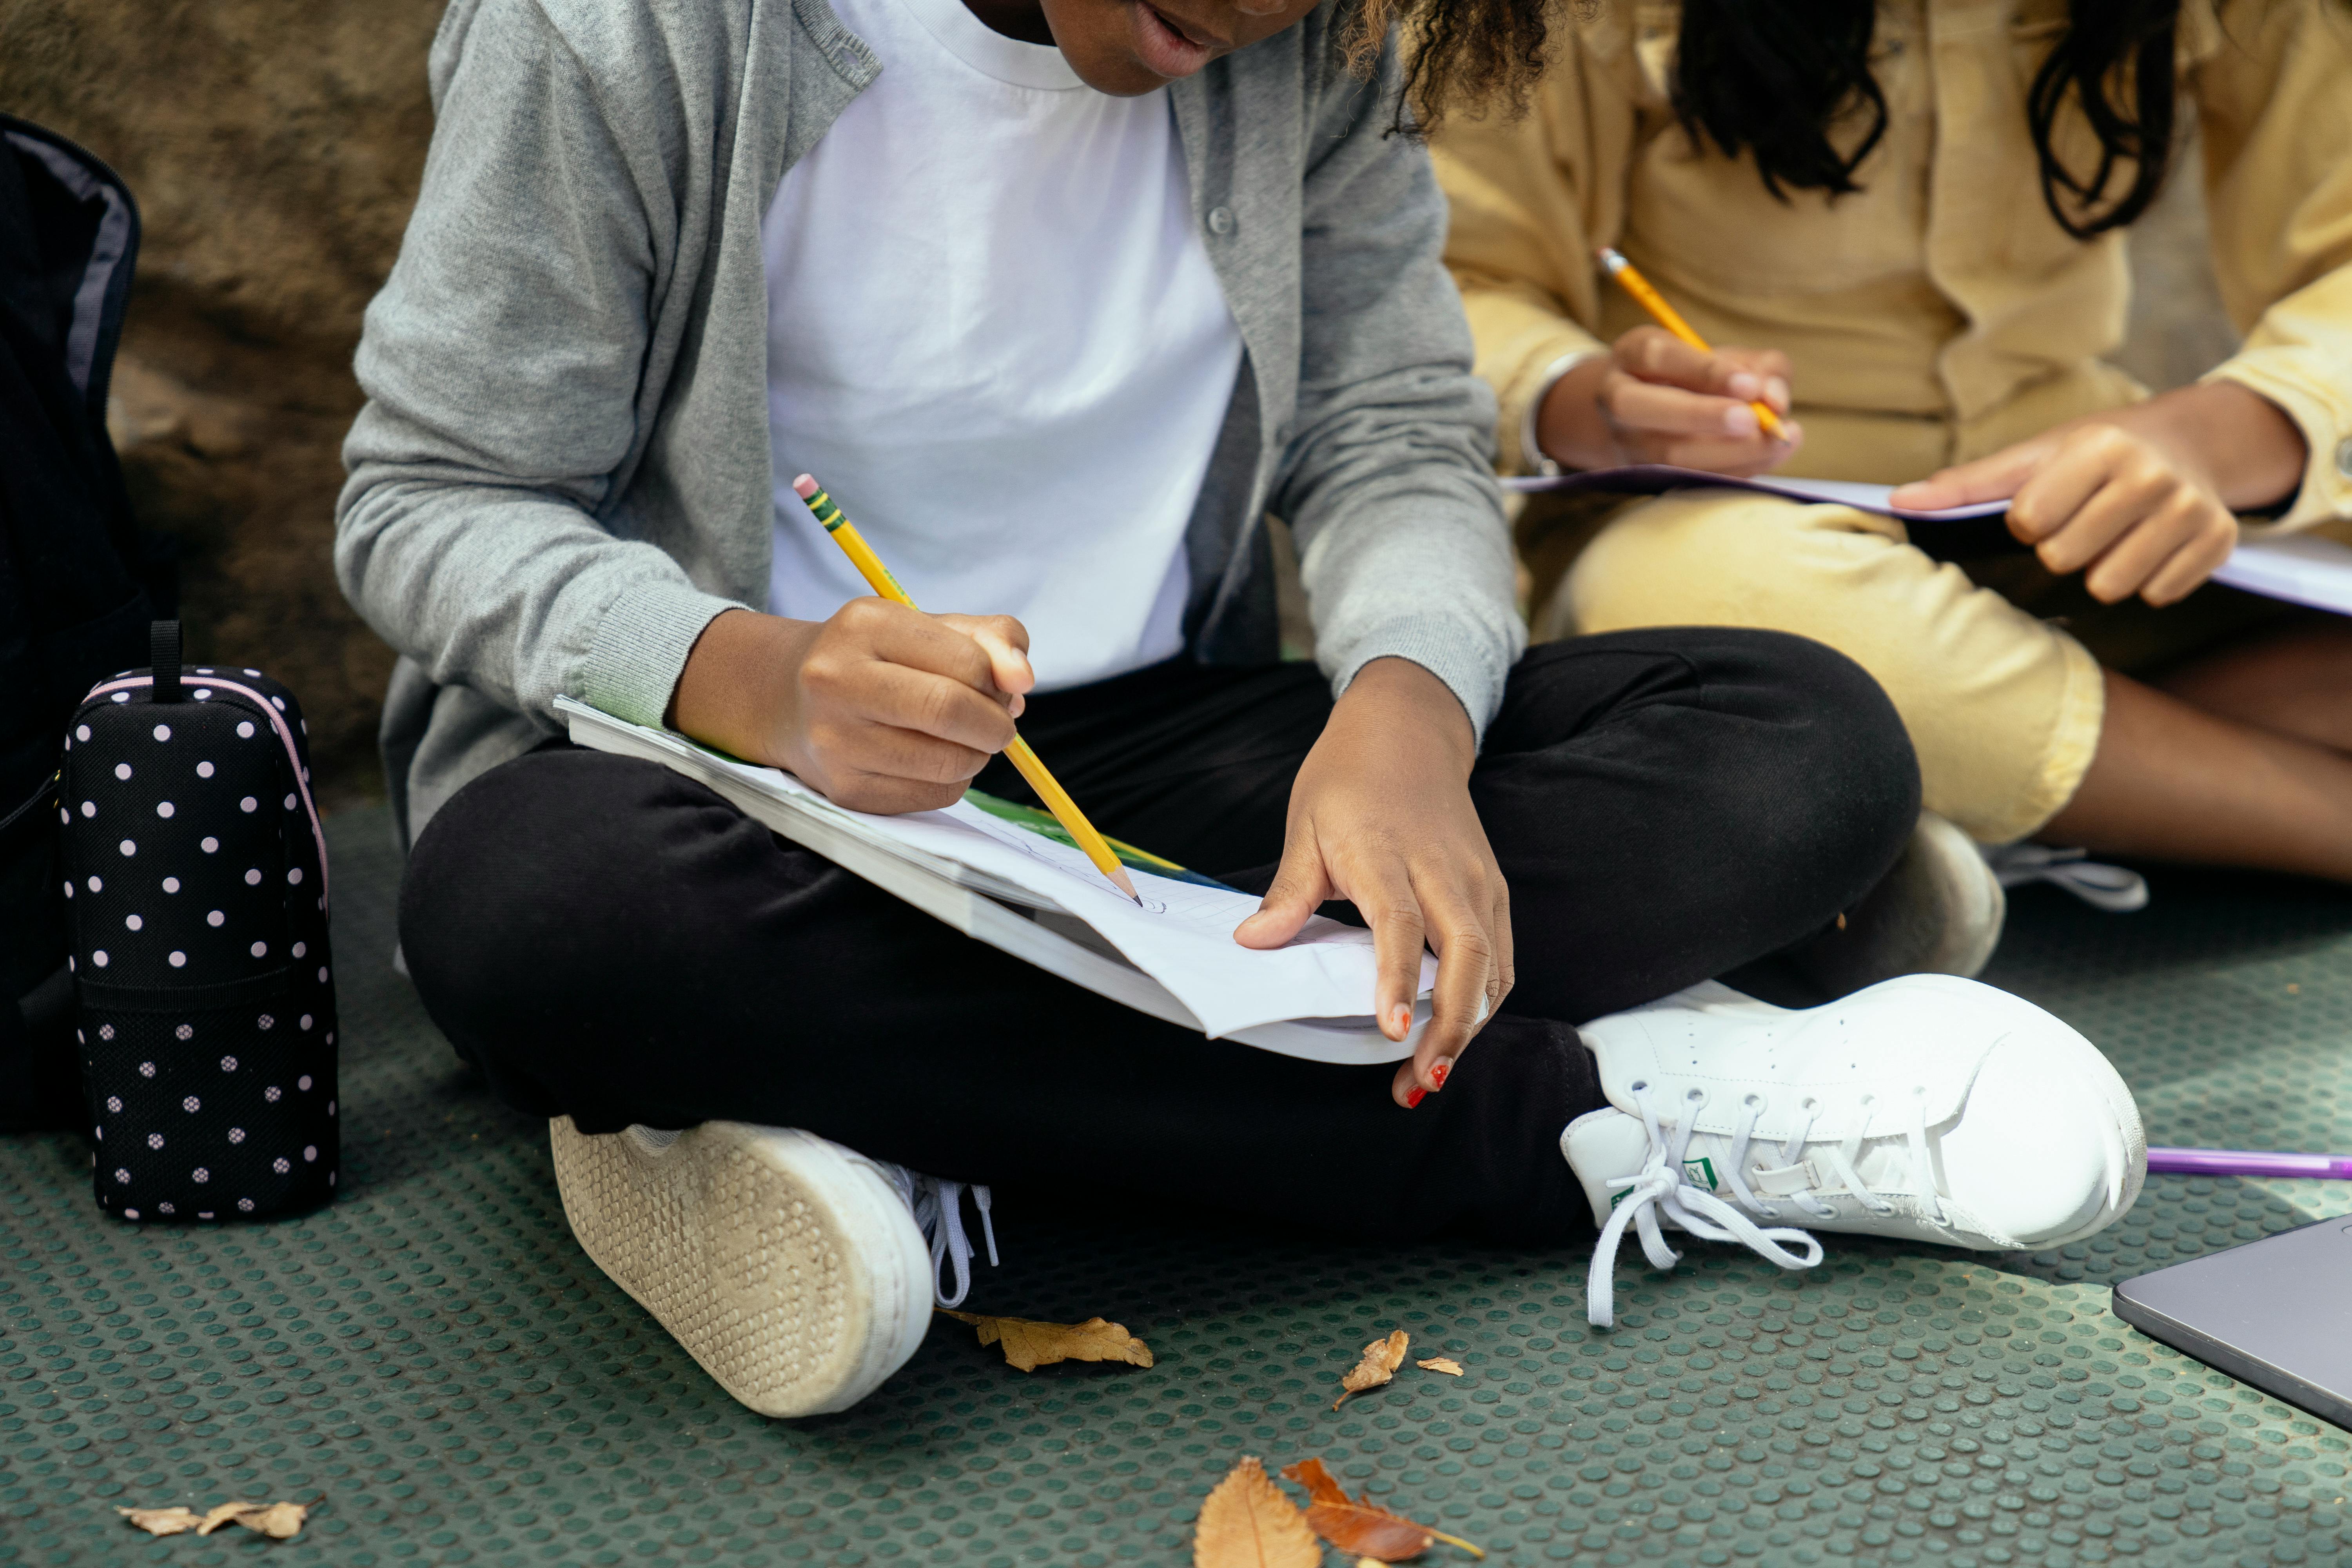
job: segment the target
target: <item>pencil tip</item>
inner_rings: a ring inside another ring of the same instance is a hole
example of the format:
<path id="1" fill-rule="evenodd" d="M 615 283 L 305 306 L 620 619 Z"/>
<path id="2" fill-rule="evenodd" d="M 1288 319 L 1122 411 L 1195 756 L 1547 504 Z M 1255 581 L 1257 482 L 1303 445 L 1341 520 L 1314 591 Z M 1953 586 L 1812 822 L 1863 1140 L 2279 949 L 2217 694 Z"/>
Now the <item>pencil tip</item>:
<path id="1" fill-rule="evenodd" d="M 1106 875 L 1127 897 L 1139 905 L 1142 902 L 1130 879 L 1123 868 L 1115 866 Z"/>

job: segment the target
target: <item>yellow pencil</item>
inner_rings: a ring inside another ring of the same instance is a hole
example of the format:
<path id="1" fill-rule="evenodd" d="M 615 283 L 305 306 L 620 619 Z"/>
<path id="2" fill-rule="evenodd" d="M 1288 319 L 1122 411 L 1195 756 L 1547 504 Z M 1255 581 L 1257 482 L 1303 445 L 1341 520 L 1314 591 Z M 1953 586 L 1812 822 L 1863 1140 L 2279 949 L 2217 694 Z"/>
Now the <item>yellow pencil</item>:
<path id="1" fill-rule="evenodd" d="M 1118 857 L 1028 745 L 1018 734 L 1004 752 L 1054 816 L 1096 868 L 1127 897 L 1140 903 L 1137 891 Z M 793 487 L 877 595 L 915 609 L 919 607 L 831 499 L 808 474 L 796 479 Z"/>
<path id="2" fill-rule="evenodd" d="M 1630 262 L 1613 247 L 1602 247 L 1595 252 L 1605 268 L 1666 331 L 1701 353 L 1713 353 L 1711 347 L 1693 330 Z M 1767 403 L 1758 399 L 1749 403 L 1764 433 L 1776 439 L 1787 440 L 1782 421 Z"/>

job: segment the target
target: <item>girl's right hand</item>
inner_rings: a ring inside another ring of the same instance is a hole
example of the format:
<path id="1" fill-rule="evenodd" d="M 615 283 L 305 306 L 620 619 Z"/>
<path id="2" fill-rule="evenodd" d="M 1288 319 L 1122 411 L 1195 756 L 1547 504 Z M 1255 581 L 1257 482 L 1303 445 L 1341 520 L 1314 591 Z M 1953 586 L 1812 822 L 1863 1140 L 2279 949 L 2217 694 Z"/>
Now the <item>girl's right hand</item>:
<path id="1" fill-rule="evenodd" d="M 1537 438 L 1544 453 L 1568 468 L 1591 469 L 1635 463 L 1664 463 L 1741 478 L 1763 472 L 1787 458 L 1803 439 L 1801 427 L 1789 417 L 1790 362 L 1779 351 L 1725 347 L 1707 353 L 1693 348 L 1660 327 L 1644 324 L 1619 337 L 1609 353 L 1579 363 L 1555 384 L 1538 412 Z M 1765 436 L 1749 402 L 1761 400 L 1781 416 L 1786 440 Z"/>
<path id="2" fill-rule="evenodd" d="M 971 779 L 1013 739 L 1025 692 L 1034 685 L 1025 628 L 1011 616 L 931 616 L 876 596 L 851 600 L 825 622 L 803 622 L 736 609 L 712 619 L 689 656 L 673 700 L 673 722 L 679 731 L 748 760 L 782 766 L 842 806 L 884 815 L 941 808 L 961 798 Z"/>

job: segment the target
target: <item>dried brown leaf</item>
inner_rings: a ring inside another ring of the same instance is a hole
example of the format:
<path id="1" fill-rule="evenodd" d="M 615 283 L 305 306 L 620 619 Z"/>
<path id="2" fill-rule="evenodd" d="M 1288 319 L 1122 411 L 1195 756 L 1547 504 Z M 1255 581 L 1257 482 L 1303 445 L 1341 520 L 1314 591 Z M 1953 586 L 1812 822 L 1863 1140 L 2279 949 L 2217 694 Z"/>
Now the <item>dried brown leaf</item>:
<path id="1" fill-rule="evenodd" d="M 1258 1458 L 1245 1456 L 1203 1500 L 1196 1525 L 1193 1561 L 1196 1568 L 1320 1568 L 1323 1553 L 1307 1520 L 1267 1478 Z"/>
<path id="2" fill-rule="evenodd" d="M 283 1501 L 265 1504 L 236 1500 L 218 1505 L 201 1516 L 183 1506 L 156 1510 L 116 1509 L 128 1521 L 157 1537 L 193 1531 L 205 1536 L 236 1523 L 279 1540 L 290 1539 L 300 1531 L 310 1506 Z"/>
<path id="3" fill-rule="evenodd" d="M 1464 1375 L 1464 1369 L 1458 1362 L 1447 1357 L 1437 1357 L 1430 1359 L 1417 1361 L 1415 1364 L 1423 1370 L 1459 1377 Z"/>
<path id="4" fill-rule="evenodd" d="M 117 1511 L 131 1524 L 158 1538 L 196 1530 L 202 1519 L 183 1505 L 163 1509 L 133 1509 L 118 1507 Z"/>
<path id="5" fill-rule="evenodd" d="M 287 1501 L 278 1501 L 261 1508 L 252 1510 L 238 1518 L 238 1522 L 257 1531 L 278 1540 L 291 1539 L 300 1531 L 307 1519 L 308 1506 Z"/>
<path id="6" fill-rule="evenodd" d="M 940 1310 L 945 1315 L 976 1326 L 980 1345 L 1000 1344 L 1007 1363 L 1026 1373 L 1044 1365 L 1072 1361 L 1120 1363 L 1148 1369 L 1155 1363 L 1150 1348 L 1120 1325 L 1095 1317 L 1073 1326 Z"/>
<path id="7" fill-rule="evenodd" d="M 1483 1559 L 1483 1551 L 1467 1542 L 1396 1514 L 1363 1498 L 1350 1500 L 1319 1458 L 1309 1458 L 1286 1468 L 1282 1475 L 1307 1488 L 1311 1500 L 1305 1519 L 1316 1533 L 1343 1552 L 1384 1563 L 1404 1561 L 1422 1554 L 1434 1541 L 1443 1541 Z"/>
<path id="8" fill-rule="evenodd" d="M 1286 1478 L 1307 1489 L 1311 1504 L 1328 1502 L 1346 1503 L 1349 1499 L 1319 1458 L 1310 1458 L 1285 1468 L 1281 1473 Z"/>
<path id="9" fill-rule="evenodd" d="M 206 1536 L 229 1524 L 241 1522 L 245 1515 L 260 1510 L 265 1505 L 241 1501 L 234 1501 L 215 1506 L 207 1513 L 195 1531 L 201 1536 Z"/>
<path id="10" fill-rule="evenodd" d="M 1331 1407 L 1336 1411 L 1348 1396 L 1389 1383 L 1404 1358 L 1409 1343 L 1409 1335 L 1400 1328 L 1384 1339 L 1365 1346 L 1360 1363 L 1343 1376 L 1343 1393 Z"/>

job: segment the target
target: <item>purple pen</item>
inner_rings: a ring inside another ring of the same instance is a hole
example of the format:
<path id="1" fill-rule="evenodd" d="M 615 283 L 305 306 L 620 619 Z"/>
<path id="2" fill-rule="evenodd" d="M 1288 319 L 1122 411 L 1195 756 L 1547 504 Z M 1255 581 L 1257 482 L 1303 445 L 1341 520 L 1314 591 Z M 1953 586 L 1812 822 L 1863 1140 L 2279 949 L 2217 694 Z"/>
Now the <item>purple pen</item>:
<path id="1" fill-rule="evenodd" d="M 2147 1170 L 2152 1173 L 2269 1177 L 2311 1177 L 2352 1179 L 2352 1156 L 2314 1153 L 2162 1147 L 2151 1146 L 2147 1151 Z"/>

